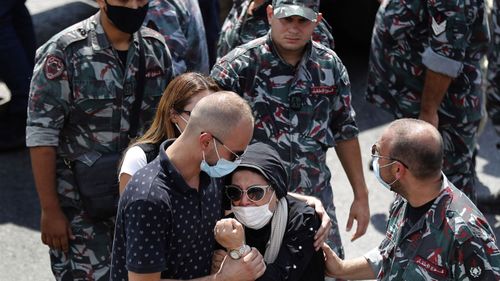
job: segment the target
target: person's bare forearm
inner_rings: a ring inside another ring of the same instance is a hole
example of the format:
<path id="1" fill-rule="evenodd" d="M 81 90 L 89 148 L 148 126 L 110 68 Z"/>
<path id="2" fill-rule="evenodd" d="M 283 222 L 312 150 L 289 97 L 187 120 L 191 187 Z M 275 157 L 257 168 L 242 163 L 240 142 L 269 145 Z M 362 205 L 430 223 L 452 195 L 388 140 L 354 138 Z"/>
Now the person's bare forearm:
<path id="1" fill-rule="evenodd" d="M 371 268 L 367 260 L 363 257 L 359 257 L 357 258 L 343 261 L 342 266 L 340 272 L 328 277 L 334 277 L 338 279 L 355 280 L 360 280 L 375 279 L 376 277 Z"/>
<path id="2" fill-rule="evenodd" d="M 368 190 L 365 182 L 363 173 L 359 143 L 357 138 L 353 138 L 351 139 L 338 142 L 335 148 L 336 152 L 346 174 L 353 190 L 354 195 L 355 199 L 368 199 Z"/>
<path id="3" fill-rule="evenodd" d="M 438 73 L 431 70 L 427 68 L 425 76 L 425 81 L 421 101 L 421 109 L 420 109 L 422 113 L 430 113 L 437 112 L 444 97 L 452 80 L 452 78 L 443 74 Z"/>
<path id="4" fill-rule="evenodd" d="M 32 168 L 36 189 L 37 190 L 42 210 L 59 209 L 60 207 L 56 189 L 56 151 L 55 147 L 45 146 L 30 148 L 30 153 Z"/>

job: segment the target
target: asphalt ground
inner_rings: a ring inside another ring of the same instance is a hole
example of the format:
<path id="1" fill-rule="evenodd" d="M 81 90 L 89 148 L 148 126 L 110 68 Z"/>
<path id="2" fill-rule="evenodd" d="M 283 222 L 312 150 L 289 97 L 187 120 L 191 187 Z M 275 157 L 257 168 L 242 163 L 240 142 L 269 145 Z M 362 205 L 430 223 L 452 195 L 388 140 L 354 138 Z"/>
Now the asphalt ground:
<path id="1" fill-rule="evenodd" d="M 32 177 L 28 149 L 0 154 L 0 249 L 0 281 L 29 280 L 44 281 L 53 279 L 50 269 L 50 264 L 47 246 L 41 244 L 39 228 L 40 208 Z M 367 62 L 366 49 L 360 50 L 352 45 L 338 51 L 350 74 L 352 89 L 353 104 L 357 114 L 357 120 L 360 130 L 359 140 L 362 151 L 364 173 L 370 193 L 371 221 L 366 234 L 354 242 L 349 241 L 355 229 L 348 233 L 344 230 L 352 198 L 352 194 L 347 178 L 333 149 L 328 151 L 327 160 L 333 176 L 332 182 L 341 234 L 347 258 L 356 257 L 376 246 L 383 238 L 388 209 L 394 195 L 379 184 L 372 173 L 368 169 L 371 145 L 377 140 L 383 130 L 392 119 L 390 115 L 364 101 L 364 90 L 366 86 Z M 45 41 L 55 32 L 92 14 L 95 10 L 93 1 L 39 0 L 28 0 L 27 4 L 32 14 L 39 44 Z M 480 183 L 478 190 L 480 195 L 494 194 L 500 191 L 500 151 L 495 146 L 499 139 L 489 121 L 478 141 L 480 150 L 477 156 L 477 172 Z M 486 215 L 498 238 L 500 232 L 500 216 Z"/>

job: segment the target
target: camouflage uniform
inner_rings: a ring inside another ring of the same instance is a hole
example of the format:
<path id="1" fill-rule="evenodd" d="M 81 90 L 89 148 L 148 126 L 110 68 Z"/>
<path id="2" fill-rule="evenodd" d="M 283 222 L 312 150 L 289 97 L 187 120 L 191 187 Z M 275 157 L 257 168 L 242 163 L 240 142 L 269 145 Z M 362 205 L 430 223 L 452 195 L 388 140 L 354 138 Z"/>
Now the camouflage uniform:
<path id="1" fill-rule="evenodd" d="M 333 248 L 343 257 L 343 252 L 335 214 L 332 191 L 330 183 L 331 174 L 326 163 L 326 153 L 328 148 L 335 146 L 336 142 L 357 137 L 358 131 L 354 118 L 354 111 L 351 106 L 350 84 L 347 72 L 341 61 L 332 50 L 316 42 L 308 43 L 300 63 L 295 67 L 283 61 L 278 54 L 269 34 L 237 48 L 219 60 L 213 69 L 211 75 L 222 88 L 234 91 L 247 100 L 253 109 L 255 119 L 254 140 L 268 143 L 277 149 L 286 165 L 290 176 L 290 191 L 316 196 L 321 199 L 333 223 L 330 239 Z"/>
<path id="2" fill-rule="evenodd" d="M 380 245 L 378 249 L 365 255 L 380 280 L 500 280 L 500 251 L 496 245 L 495 236 L 486 219 L 479 211 L 474 204 L 443 175 L 443 181 L 442 190 L 430 208 L 407 233 L 401 234 L 402 226 L 406 223 L 405 212 L 407 205 L 407 201 L 398 195 L 391 209 L 385 238 Z"/>
<path id="3" fill-rule="evenodd" d="M 488 58 L 488 72 L 487 103 L 487 107 L 489 115 L 498 134 L 500 135 L 500 11 L 498 10 L 500 7 L 500 0 L 494 0 L 493 4 L 492 17 L 493 22 L 492 23 L 493 30 L 492 41 Z"/>
<path id="4" fill-rule="evenodd" d="M 453 183 L 474 201 L 475 195 L 474 185 L 475 179 L 475 169 L 472 158 L 475 147 L 477 130 L 481 117 L 481 72 L 479 62 L 487 51 L 489 38 L 483 0 L 449 2 L 440 0 L 430 1 L 412 1 L 384 0 L 379 9 L 376 18 L 373 34 L 368 76 L 367 100 L 393 113 L 396 118 L 409 117 L 418 118 L 420 111 L 420 102 L 424 84 L 426 68 L 453 78 L 439 108 L 439 124 L 438 129 L 442 135 L 445 144 L 444 171 Z"/>
<path id="5" fill-rule="evenodd" d="M 249 6 L 253 0 L 235 0 L 231 9 L 222 26 L 217 47 L 217 59 L 219 59 L 238 46 L 249 42 L 255 39 L 266 35 L 270 28 L 269 24 L 267 20 L 266 7 L 271 4 L 271 0 L 268 0 L 253 11 L 253 15 L 249 15 L 247 14 Z M 332 35 L 331 28 L 327 22 L 323 19 L 314 31 L 312 40 L 322 44 L 327 47 L 334 49 L 334 39 Z"/>
<path id="6" fill-rule="evenodd" d="M 110 259 L 114 225 L 114 218 L 101 221 L 92 221 L 83 211 L 79 194 L 75 186 L 72 171 L 64 164 L 65 160 L 78 160 L 90 165 L 104 153 L 119 152 L 128 146 L 129 111 L 135 99 L 134 94 L 139 61 L 138 45 L 140 37 L 135 33 L 128 53 L 127 64 L 123 65 L 107 38 L 100 23 L 100 13 L 74 25 L 56 35 L 38 49 L 30 93 L 27 127 L 27 147 L 46 146 L 57 147 L 56 168 L 57 191 L 61 207 L 70 222 L 72 231 L 77 240 L 70 240 L 70 251 L 68 255 L 56 250 L 50 250 L 52 269 L 57 280 L 108 280 Z M 145 56 L 146 72 L 145 87 L 139 124 L 140 132 L 144 130 L 145 124 L 154 117 L 155 109 L 165 87 L 172 75 L 171 57 L 161 35 L 147 28 L 140 28 Z"/>
<path id="7" fill-rule="evenodd" d="M 163 35 L 172 56 L 175 74 L 180 74 L 192 71 L 208 74 L 209 70 L 208 52 L 204 26 L 199 5 L 197 0 L 153 0 L 149 2 L 149 11 L 143 24 L 157 31 Z"/>

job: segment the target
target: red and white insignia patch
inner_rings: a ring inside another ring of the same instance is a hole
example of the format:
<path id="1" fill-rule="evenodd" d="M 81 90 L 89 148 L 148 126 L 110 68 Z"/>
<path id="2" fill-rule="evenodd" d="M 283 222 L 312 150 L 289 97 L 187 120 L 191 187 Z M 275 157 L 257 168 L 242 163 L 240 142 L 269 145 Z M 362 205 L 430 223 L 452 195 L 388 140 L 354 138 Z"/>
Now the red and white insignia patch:
<path id="1" fill-rule="evenodd" d="M 157 67 L 153 69 L 149 69 L 146 74 L 145 77 L 149 79 L 152 78 L 159 77 L 157 76 L 163 75 L 163 70 L 159 67 Z"/>
<path id="2" fill-rule="evenodd" d="M 447 269 L 443 267 L 437 265 L 419 256 L 416 256 L 414 260 L 416 262 L 415 263 L 424 268 L 428 271 L 444 277 L 445 276 L 447 276 Z"/>
<path id="3" fill-rule="evenodd" d="M 58 56 L 49 55 L 46 60 L 44 67 L 44 72 L 47 79 L 52 80 L 53 80 L 59 77 L 63 74 L 64 70 L 64 64 L 61 58 L 57 57 Z"/>
<path id="4" fill-rule="evenodd" d="M 311 93 L 314 95 L 333 95 L 337 94 L 337 86 L 333 85 L 335 86 L 315 86 L 311 87 Z"/>

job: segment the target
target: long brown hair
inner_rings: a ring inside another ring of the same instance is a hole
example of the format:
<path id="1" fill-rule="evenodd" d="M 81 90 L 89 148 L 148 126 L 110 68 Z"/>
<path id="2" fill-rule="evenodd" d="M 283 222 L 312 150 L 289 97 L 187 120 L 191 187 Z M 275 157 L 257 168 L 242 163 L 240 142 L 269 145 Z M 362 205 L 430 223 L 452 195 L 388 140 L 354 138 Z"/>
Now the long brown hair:
<path id="1" fill-rule="evenodd" d="M 158 108 L 156 112 L 155 117 L 150 127 L 142 137 L 138 138 L 134 144 L 145 143 L 152 143 L 157 144 L 167 139 L 178 137 L 178 133 L 175 129 L 173 124 L 170 119 L 170 115 L 171 109 L 177 112 L 182 112 L 192 97 L 201 92 L 207 90 L 211 92 L 216 92 L 220 90 L 217 84 L 211 78 L 195 72 L 190 72 L 182 74 L 171 81 L 165 90 L 160 100 Z"/>

